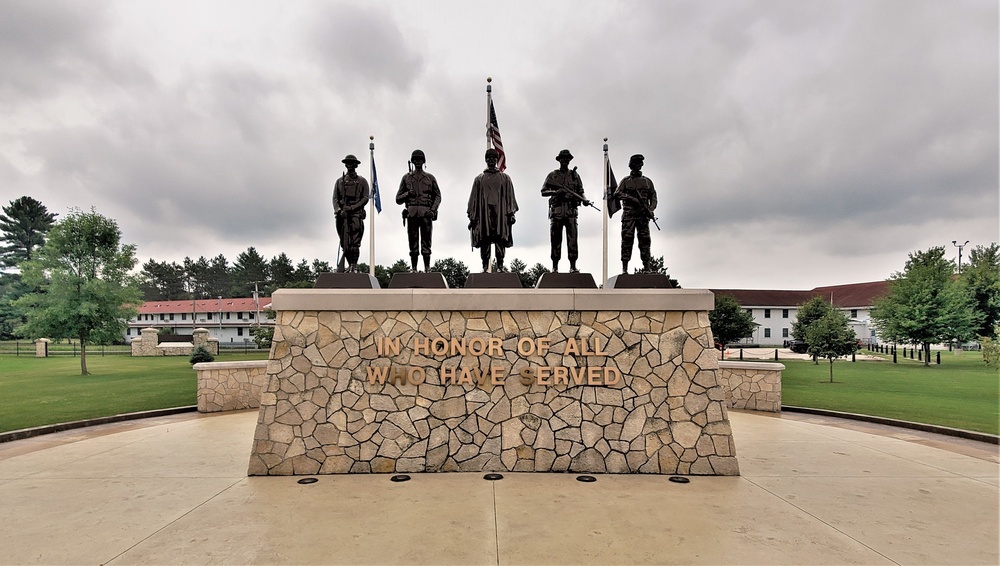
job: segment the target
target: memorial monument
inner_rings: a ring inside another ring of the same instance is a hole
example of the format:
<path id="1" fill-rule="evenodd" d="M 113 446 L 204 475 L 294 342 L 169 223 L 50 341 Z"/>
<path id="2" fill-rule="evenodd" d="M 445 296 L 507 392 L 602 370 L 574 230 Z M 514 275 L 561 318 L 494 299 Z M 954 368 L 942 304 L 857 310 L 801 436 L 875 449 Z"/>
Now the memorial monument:
<path id="1" fill-rule="evenodd" d="M 357 174 L 357 168 L 360 162 L 353 154 L 348 154 L 342 161 L 347 170 L 335 183 L 333 195 L 333 205 L 335 213 L 336 227 L 339 240 L 339 252 L 338 271 L 347 271 L 356 274 L 360 251 L 360 246 L 364 232 L 365 207 L 370 199 L 370 190 L 367 180 Z M 343 266 L 346 260 L 347 267 Z"/>
<path id="2" fill-rule="evenodd" d="M 413 272 L 417 272 L 418 256 L 423 257 L 424 272 L 429 272 L 432 242 L 433 222 L 437 220 L 439 207 L 441 202 L 441 193 L 436 178 L 424 170 L 425 156 L 422 150 L 417 149 L 412 152 L 410 162 L 413 169 L 403 176 L 395 199 L 396 203 L 404 206 L 403 221 L 406 225 L 411 266 Z"/>

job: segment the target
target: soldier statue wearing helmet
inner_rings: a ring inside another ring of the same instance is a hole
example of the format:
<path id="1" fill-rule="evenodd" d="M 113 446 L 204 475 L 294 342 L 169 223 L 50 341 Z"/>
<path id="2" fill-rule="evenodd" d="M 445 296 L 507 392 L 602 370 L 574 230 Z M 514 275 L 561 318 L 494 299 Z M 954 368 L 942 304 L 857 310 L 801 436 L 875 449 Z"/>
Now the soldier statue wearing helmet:
<path id="1" fill-rule="evenodd" d="M 405 205 L 403 213 L 404 223 L 407 223 L 407 232 L 411 265 L 412 271 L 417 272 L 418 256 L 422 256 L 425 273 L 430 271 L 433 222 L 437 220 L 438 210 L 441 200 L 441 193 L 435 177 L 423 169 L 426 159 L 423 151 L 418 149 L 412 152 L 410 160 L 413 169 L 403 176 L 395 199 L 397 204 Z"/>
<path id="2" fill-rule="evenodd" d="M 347 170 L 335 183 L 333 195 L 333 206 L 335 211 L 336 227 L 342 252 L 341 261 L 338 266 L 338 271 L 343 271 L 343 259 L 347 262 L 349 271 L 356 272 L 360 251 L 360 246 L 364 231 L 365 207 L 369 201 L 370 190 L 367 180 L 357 174 L 357 168 L 360 162 L 353 154 L 349 154 L 342 160 Z"/>

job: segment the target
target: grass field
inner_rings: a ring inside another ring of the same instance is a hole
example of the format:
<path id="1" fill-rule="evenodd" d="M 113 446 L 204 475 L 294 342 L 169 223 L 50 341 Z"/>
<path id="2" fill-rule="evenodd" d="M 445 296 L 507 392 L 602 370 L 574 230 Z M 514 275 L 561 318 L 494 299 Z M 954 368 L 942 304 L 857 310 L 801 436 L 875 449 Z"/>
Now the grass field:
<path id="1" fill-rule="evenodd" d="M 132 412 L 196 404 L 196 374 L 185 356 L 171 357 L 87 356 L 89 376 L 80 376 L 80 361 L 78 357 L 58 357 L 40 358 L 0 355 L 0 432 L 43 425 Z M 221 354 L 216 361 L 232 361 L 268 358 L 266 352 L 250 354 Z"/>
<path id="2" fill-rule="evenodd" d="M 1000 373 L 985 367 L 978 352 L 942 353 L 942 364 L 925 367 L 918 362 L 900 359 L 898 365 L 887 361 L 835 361 L 835 383 L 828 383 L 828 362 L 822 361 L 816 366 L 811 361 L 782 360 L 786 367 L 782 384 L 784 404 L 874 415 L 998 434 L 998 413 L 1000 409 Z M 79 359 L 74 357 L 52 357 L 43 359 L 0 355 L 0 432 L 56 423 L 138 411 L 196 404 L 196 375 L 185 357 L 134 358 L 129 356 L 88 356 L 89 377 L 79 376 Z M 248 354 L 222 354 L 216 360 L 223 361 L 266 359 L 266 351 Z"/>
<path id="3" fill-rule="evenodd" d="M 1000 433 L 1000 372 L 986 367 L 979 352 L 941 352 L 942 364 L 925 367 L 919 362 L 900 359 L 898 365 L 887 361 L 836 361 L 834 367 L 834 383 L 829 383 L 829 363 L 822 359 L 817 366 L 810 361 L 782 360 L 786 368 L 782 375 L 782 403 L 786 405 L 836 410 L 946 426 L 995 434 Z"/>

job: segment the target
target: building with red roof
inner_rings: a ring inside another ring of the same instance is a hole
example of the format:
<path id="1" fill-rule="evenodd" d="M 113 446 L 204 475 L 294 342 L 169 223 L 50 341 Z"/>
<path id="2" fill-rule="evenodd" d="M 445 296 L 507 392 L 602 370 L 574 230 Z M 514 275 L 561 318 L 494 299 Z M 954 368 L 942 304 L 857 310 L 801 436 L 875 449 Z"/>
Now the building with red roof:
<path id="1" fill-rule="evenodd" d="M 149 301 L 141 304 L 137 317 L 130 320 L 125 340 L 129 342 L 140 335 L 142 329 L 151 327 L 161 331 L 165 329 L 168 333 L 180 335 L 192 335 L 194 328 L 206 328 L 212 337 L 219 339 L 220 346 L 224 347 L 228 344 L 244 344 L 252 341 L 251 328 L 260 325 L 273 326 L 273 321 L 268 318 L 266 311 L 272 303 L 269 297 L 247 298 L 219 298 L 208 299 L 161 301 Z"/>

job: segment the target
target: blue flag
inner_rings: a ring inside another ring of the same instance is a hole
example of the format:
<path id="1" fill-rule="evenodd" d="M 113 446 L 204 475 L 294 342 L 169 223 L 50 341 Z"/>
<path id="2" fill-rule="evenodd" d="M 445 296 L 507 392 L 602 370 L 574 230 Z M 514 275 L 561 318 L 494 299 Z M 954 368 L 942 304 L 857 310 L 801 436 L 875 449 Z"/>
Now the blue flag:
<path id="1" fill-rule="evenodd" d="M 372 189 L 372 197 L 376 211 L 380 213 L 382 209 L 376 170 L 374 157 L 372 154 L 371 163 Z"/>

